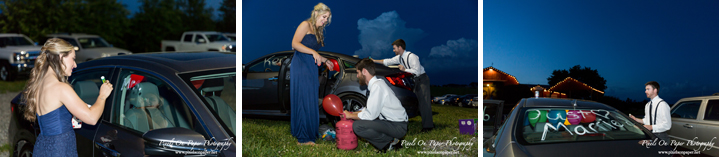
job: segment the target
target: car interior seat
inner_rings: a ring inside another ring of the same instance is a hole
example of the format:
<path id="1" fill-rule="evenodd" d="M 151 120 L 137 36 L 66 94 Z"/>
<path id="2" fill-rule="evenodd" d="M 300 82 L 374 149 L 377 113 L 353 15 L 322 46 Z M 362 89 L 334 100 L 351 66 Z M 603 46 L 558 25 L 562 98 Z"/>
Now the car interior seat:
<path id="1" fill-rule="evenodd" d="M 97 85 L 93 82 L 91 81 L 79 81 L 73 84 L 73 88 L 78 96 L 86 103 L 90 105 L 93 105 L 97 99 L 99 95 L 99 89 Z"/>
<path id="2" fill-rule="evenodd" d="M 236 115 L 234 110 L 220 97 L 214 94 L 216 93 L 214 92 L 223 91 L 224 86 L 216 86 L 214 87 L 206 87 L 202 88 L 202 92 L 205 93 L 213 93 L 209 96 L 205 96 L 205 100 L 208 102 L 210 107 L 216 112 L 217 112 L 220 119 L 226 123 L 228 123 L 232 125 L 227 127 L 234 132 L 236 124 L 235 119 Z"/>
<path id="3" fill-rule="evenodd" d="M 149 82 L 144 82 L 137 85 L 132 90 L 129 95 L 130 99 L 129 103 L 135 106 L 125 111 L 125 124 L 132 127 L 134 129 L 139 131 L 144 132 L 148 131 L 152 129 L 157 129 L 177 126 L 175 122 L 171 120 L 165 113 L 169 113 L 164 111 L 169 106 L 166 100 L 161 96 L 160 96 L 158 91 L 157 86 Z M 144 101 L 154 95 L 160 103 L 159 106 L 151 106 L 155 104 L 147 103 L 141 103 L 138 101 Z"/>

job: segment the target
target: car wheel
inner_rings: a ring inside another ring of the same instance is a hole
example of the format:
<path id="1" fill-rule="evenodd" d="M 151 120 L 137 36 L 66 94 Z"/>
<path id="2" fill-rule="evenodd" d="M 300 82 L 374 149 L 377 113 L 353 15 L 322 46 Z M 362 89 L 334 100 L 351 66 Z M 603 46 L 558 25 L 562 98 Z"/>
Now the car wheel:
<path id="1" fill-rule="evenodd" d="M 16 71 L 14 70 L 13 69 L 9 63 L 5 61 L 4 61 L 0 63 L 0 80 L 7 81 L 14 81 L 16 76 Z"/>
<path id="2" fill-rule="evenodd" d="M 33 155 L 33 145 L 24 141 L 20 142 L 18 142 L 18 146 L 21 146 L 21 149 L 16 153 L 19 153 L 14 156 L 21 157 L 32 157 Z"/>

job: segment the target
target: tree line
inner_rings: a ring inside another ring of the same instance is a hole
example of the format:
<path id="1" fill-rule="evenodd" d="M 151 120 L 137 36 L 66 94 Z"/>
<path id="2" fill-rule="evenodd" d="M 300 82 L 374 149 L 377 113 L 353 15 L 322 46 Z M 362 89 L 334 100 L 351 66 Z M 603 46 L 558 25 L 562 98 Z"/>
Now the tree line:
<path id="1" fill-rule="evenodd" d="M 116 47 L 127 49 L 133 52 L 153 52 L 160 51 L 161 40 L 179 40 L 182 33 L 186 31 L 214 31 L 236 33 L 236 9 L 234 0 L 224 0 L 218 10 L 221 14 L 219 19 L 212 20 L 214 9 L 205 7 L 205 0 L 140 0 L 141 5 L 138 12 L 129 17 L 130 11 L 116 0 L 94 0 L 90 1 L 82 0 L 0 0 L 0 33 L 22 33 L 40 44 L 45 41 L 37 41 L 47 34 L 56 33 L 85 33 L 99 35 Z"/>

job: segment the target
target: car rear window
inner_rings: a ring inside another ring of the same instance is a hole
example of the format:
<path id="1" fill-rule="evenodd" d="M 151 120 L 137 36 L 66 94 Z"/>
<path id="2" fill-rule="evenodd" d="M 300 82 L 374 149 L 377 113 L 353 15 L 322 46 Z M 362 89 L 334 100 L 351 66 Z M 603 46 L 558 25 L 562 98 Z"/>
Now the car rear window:
<path id="1" fill-rule="evenodd" d="M 537 144 L 563 142 L 596 141 L 637 139 L 646 139 L 648 137 L 638 126 L 631 122 L 629 118 L 614 111 L 610 111 L 602 109 L 588 109 L 554 108 L 534 108 L 526 110 L 521 118 L 520 126 L 517 130 L 521 132 L 521 136 L 528 144 Z"/>

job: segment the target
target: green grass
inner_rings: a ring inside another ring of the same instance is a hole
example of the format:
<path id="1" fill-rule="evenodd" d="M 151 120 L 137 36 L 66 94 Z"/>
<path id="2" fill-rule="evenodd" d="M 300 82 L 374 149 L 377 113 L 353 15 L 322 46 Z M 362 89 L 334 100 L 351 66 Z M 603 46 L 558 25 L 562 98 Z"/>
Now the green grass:
<path id="1" fill-rule="evenodd" d="M 5 81 L 0 81 L 0 93 L 14 92 L 18 92 L 22 91 L 25 87 L 27 80 L 18 80 L 9 82 Z"/>
<path id="2" fill-rule="evenodd" d="M 280 120 L 272 120 L 243 118 L 242 123 L 242 151 L 243 156 L 373 156 L 377 155 L 384 156 L 425 156 L 429 154 L 419 154 L 418 151 L 450 151 L 457 150 L 459 154 L 452 154 L 452 156 L 478 156 L 478 148 L 479 143 L 477 135 L 465 135 L 459 133 L 458 119 L 473 119 L 478 118 L 477 109 L 469 108 L 462 108 L 454 106 L 448 106 L 432 105 L 435 128 L 433 131 L 420 133 L 421 128 L 421 117 L 419 116 L 410 119 L 408 125 L 408 132 L 404 139 L 408 142 L 410 142 L 416 139 L 415 145 L 403 145 L 404 148 L 394 151 L 389 151 L 385 154 L 377 154 L 375 148 L 366 141 L 360 139 L 358 143 L 358 147 L 353 150 L 343 150 L 336 148 L 336 143 L 317 139 L 317 146 L 298 146 L 295 138 L 291 135 L 290 126 L 290 121 Z M 431 140 L 446 143 L 449 139 L 456 145 L 444 146 L 431 146 Z M 460 142 L 466 142 L 473 145 L 460 147 L 455 144 Z M 420 145 L 419 141 L 425 142 L 424 146 Z"/>
<path id="3" fill-rule="evenodd" d="M 0 146 L 0 152 L 10 152 L 12 148 L 10 147 L 13 147 L 9 144 L 4 144 Z"/>

